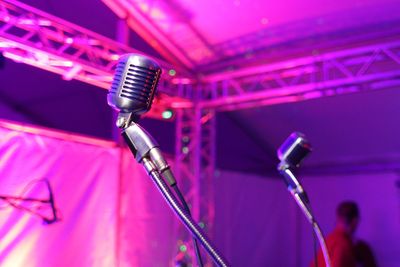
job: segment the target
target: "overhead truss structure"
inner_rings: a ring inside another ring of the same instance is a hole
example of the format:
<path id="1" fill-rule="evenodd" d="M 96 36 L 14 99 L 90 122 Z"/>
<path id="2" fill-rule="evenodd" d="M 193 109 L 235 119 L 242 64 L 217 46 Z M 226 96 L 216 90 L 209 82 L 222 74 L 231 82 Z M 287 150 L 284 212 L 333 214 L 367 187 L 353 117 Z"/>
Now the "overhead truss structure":
<path id="1" fill-rule="evenodd" d="M 251 108 L 281 103 L 294 102 L 340 94 L 389 88 L 400 85 L 400 41 L 383 42 L 330 53 L 318 54 L 308 57 L 299 58 L 271 64 L 266 64 L 208 76 L 203 79 L 203 88 L 199 94 L 201 99 L 200 105 L 204 108 L 211 108 L 224 111 Z"/>
<path id="2" fill-rule="evenodd" d="M 105 89 L 109 89 L 113 76 L 114 68 L 120 55 L 128 53 L 140 53 L 140 52 L 122 44 L 78 26 L 16 1 L 10 0 L 0 0 L 0 51 L 5 57 L 59 74 L 66 80 L 76 79 Z M 174 103 L 179 106 L 185 106 L 188 102 L 176 97 L 172 98 L 166 96 L 175 96 L 175 83 L 179 82 L 185 75 L 168 63 L 157 59 L 163 68 L 163 79 L 160 88 L 160 92 L 165 93 L 165 99 L 159 98 L 162 106 L 171 106 L 167 103 Z M 174 77 L 168 75 L 170 69 L 174 68 Z"/>
<path id="3" fill-rule="evenodd" d="M 261 64 L 251 67 L 244 67 L 237 70 L 208 75 L 197 80 L 184 74 L 171 77 L 167 71 L 176 68 L 160 60 L 165 71 L 160 88 L 160 91 L 176 97 L 174 108 L 192 108 L 193 104 L 186 101 L 180 102 L 181 98 L 196 99 L 203 108 L 222 110 L 232 110 L 280 103 L 297 101 L 368 89 L 380 89 L 397 84 L 400 62 L 400 42 L 382 42 L 329 53 L 316 54 L 312 56 L 287 60 L 283 62 Z M 103 88 L 108 89 L 113 76 L 113 68 L 120 55 L 138 51 L 88 30 L 13 0 L 0 0 L 0 49 L 4 56 L 60 74 L 66 79 L 77 79 Z M 135 1 L 142 9 L 149 10 L 140 1 Z"/>

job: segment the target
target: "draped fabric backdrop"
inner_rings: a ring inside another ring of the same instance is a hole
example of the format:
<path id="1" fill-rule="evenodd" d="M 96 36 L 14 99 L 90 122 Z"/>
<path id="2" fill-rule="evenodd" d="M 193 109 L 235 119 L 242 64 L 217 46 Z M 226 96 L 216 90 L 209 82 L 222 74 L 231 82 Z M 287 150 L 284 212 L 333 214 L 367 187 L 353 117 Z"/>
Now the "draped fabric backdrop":
<path id="1" fill-rule="evenodd" d="M 114 267 L 137 267 L 172 266 L 177 250 L 177 235 L 176 227 L 179 223 L 149 178 L 127 149 L 121 149 L 109 142 L 34 128 L 24 127 L 0 121 L 0 195 L 22 195 L 26 197 L 49 198 L 45 184 L 37 179 L 47 178 L 52 184 L 60 221 L 46 226 L 40 217 L 9 206 L 0 199 L 0 267 L 7 267 Z M 311 259 L 313 250 L 311 228 L 297 207 L 280 179 L 254 176 L 248 174 L 222 171 L 216 173 L 214 180 L 215 204 L 214 241 L 233 266 L 307 267 Z M 371 244 L 381 267 L 400 267 L 400 197 L 399 178 L 396 173 L 372 173 L 363 175 L 312 177 L 300 177 L 309 194 L 316 216 L 326 234 L 333 228 L 335 206 L 343 199 L 354 199 L 360 204 L 362 221 L 357 235 Z M 46 216 L 52 215 L 48 207 L 37 211 Z"/>
<path id="2" fill-rule="evenodd" d="M 101 142 L 90 144 L 71 135 L 61 135 L 56 136 L 51 132 L 31 130 L 35 133 L 30 133 L 0 128 L 0 195 L 6 195 L 43 198 L 48 198 L 48 192 L 44 183 L 34 181 L 45 178 L 49 180 L 53 188 L 56 205 L 59 210 L 60 221 L 50 225 L 44 224 L 40 218 L 29 213 L 7 206 L 2 200 L 0 214 L 0 266 L 4 267 L 35 266 L 50 267 L 91 266 L 116 266 L 116 262 L 117 198 L 119 155 L 118 150 L 111 143 Z M 49 214 L 48 208 L 38 211 L 45 215 Z"/>
<path id="3" fill-rule="evenodd" d="M 59 211 L 60 221 L 50 225 L 44 224 L 41 218 L 24 211 L 13 208 L 0 199 L 0 267 L 70 267 L 152 266 L 166 266 L 174 256 L 176 239 L 173 233 L 175 219 L 169 208 L 145 173 L 127 149 L 120 149 L 111 142 L 29 127 L 23 127 L 2 121 L 0 125 L 0 195 L 32 197 L 48 199 L 49 195 L 45 183 L 38 181 L 44 178 L 49 180 L 53 188 L 56 205 Z M 51 210 L 48 205 L 37 211 L 50 218 Z"/>
<path id="4" fill-rule="evenodd" d="M 313 242 L 311 226 L 303 215 L 286 189 L 283 181 L 278 179 L 224 171 L 214 178 L 216 197 L 216 206 L 215 237 L 217 244 L 230 261 L 233 266 L 274 267 L 288 266 L 293 267 L 307 267 L 313 257 Z M 357 202 L 360 208 L 361 220 L 356 234 L 357 238 L 368 242 L 373 250 L 380 267 L 400 267 L 400 180 L 398 174 L 391 172 L 382 172 L 353 175 L 306 177 L 298 175 L 309 196 L 314 213 L 326 235 L 333 229 L 335 222 L 335 210 L 338 203 L 344 200 L 352 200 Z"/>
<path id="5" fill-rule="evenodd" d="M 120 195 L 120 221 L 119 238 L 120 242 L 119 255 L 121 267 L 135 266 L 154 267 L 175 266 L 173 262 L 178 249 L 177 246 L 178 234 L 176 230 L 177 225 L 180 223 L 151 180 L 147 175 L 143 167 L 136 162 L 128 149 L 122 150 L 122 162 L 121 169 L 122 171 Z M 172 159 L 167 161 L 172 164 Z"/>

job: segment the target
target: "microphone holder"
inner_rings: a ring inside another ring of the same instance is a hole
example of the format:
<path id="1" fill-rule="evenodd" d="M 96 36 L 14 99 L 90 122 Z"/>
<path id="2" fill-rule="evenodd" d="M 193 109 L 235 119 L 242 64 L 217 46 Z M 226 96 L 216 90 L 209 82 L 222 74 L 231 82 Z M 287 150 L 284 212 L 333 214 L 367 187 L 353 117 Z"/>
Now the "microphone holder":
<path id="1" fill-rule="evenodd" d="M 189 231 L 202 245 L 217 265 L 223 267 L 228 266 L 227 262 L 220 253 L 219 254 L 214 246 L 209 240 L 198 225 L 188 213 L 184 209 L 162 178 L 160 174 L 168 166 L 162 156 L 157 143 L 140 125 L 132 121 L 127 127 L 122 129 L 122 135 L 134 156 L 136 160 L 144 166 L 149 176 L 153 181 L 161 193 L 164 198 L 180 220 Z"/>
<path id="2" fill-rule="evenodd" d="M 278 165 L 278 170 L 285 180 L 288 186 L 288 190 L 300 208 L 303 213 L 311 224 L 320 244 L 323 254 L 326 265 L 326 267 L 332 267 L 331 262 L 327 248 L 325 240 L 320 227 L 313 215 L 310 207 L 307 195 L 291 170 L 289 165 L 283 161 Z"/>

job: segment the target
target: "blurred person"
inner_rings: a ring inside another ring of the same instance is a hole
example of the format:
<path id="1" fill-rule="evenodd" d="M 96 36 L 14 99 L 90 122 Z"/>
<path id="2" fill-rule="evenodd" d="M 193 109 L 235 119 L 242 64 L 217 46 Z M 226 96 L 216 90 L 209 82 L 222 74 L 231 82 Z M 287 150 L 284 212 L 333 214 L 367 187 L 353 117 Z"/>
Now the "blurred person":
<path id="1" fill-rule="evenodd" d="M 358 206 L 354 201 L 344 201 L 339 204 L 336 210 L 336 224 L 334 230 L 326 237 L 326 242 L 329 254 L 331 259 L 332 267 L 377 267 L 377 265 L 371 249 L 365 241 L 354 241 L 354 235 L 358 225 L 360 216 Z M 317 256 L 317 264 L 314 262 L 311 263 L 310 267 L 326 267 L 321 249 Z"/>

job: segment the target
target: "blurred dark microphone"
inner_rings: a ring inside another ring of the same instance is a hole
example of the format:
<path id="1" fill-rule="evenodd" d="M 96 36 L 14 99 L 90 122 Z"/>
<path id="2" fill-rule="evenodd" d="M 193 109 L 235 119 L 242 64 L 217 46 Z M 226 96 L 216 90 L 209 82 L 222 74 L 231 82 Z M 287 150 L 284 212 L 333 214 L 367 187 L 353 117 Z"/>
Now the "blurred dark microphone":
<path id="1" fill-rule="evenodd" d="M 302 133 L 297 132 L 293 132 L 284 142 L 279 148 L 277 152 L 278 157 L 280 161 L 278 166 L 278 170 L 283 177 L 289 191 L 293 192 L 294 194 L 298 194 L 304 203 L 309 203 L 308 197 L 304 190 L 302 186 L 293 173 L 292 170 L 294 167 L 298 167 L 303 159 L 312 151 L 311 146 Z"/>
<path id="2" fill-rule="evenodd" d="M 298 167 L 303 159 L 310 153 L 312 149 L 310 143 L 306 140 L 304 134 L 297 132 L 293 132 L 284 142 L 279 148 L 277 152 L 279 160 L 286 163 L 290 167 Z"/>
<path id="3" fill-rule="evenodd" d="M 135 116 L 138 116 L 150 110 L 156 89 L 161 73 L 161 68 L 156 62 L 149 58 L 138 54 L 127 54 L 122 56 L 117 64 L 112 85 L 107 97 L 108 104 L 116 110 L 123 114 L 131 114 Z"/>

